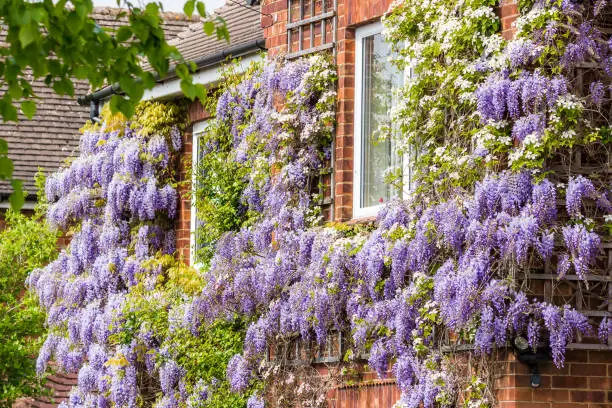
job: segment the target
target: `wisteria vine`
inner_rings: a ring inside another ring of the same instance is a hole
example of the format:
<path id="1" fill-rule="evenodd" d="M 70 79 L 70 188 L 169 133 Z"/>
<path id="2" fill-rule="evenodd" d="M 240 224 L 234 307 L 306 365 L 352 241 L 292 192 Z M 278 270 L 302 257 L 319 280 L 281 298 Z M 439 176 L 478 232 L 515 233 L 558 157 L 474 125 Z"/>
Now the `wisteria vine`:
<path id="1" fill-rule="evenodd" d="M 344 333 L 349 340 L 343 359 L 354 360 L 367 353 L 369 365 L 382 376 L 393 374 L 402 393 L 398 406 L 415 407 L 453 406 L 461 395 L 471 395 L 470 406 L 486 407 L 492 404 L 479 378 L 467 383 L 455 374 L 452 356 L 441 347 L 450 343 L 472 343 L 475 353 L 486 355 L 521 335 L 533 350 L 549 350 L 555 364 L 562 367 L 567 346 L 580 335 L 596 336 L 607 343 L 612 323 L 606 316 L 595 331 L 586 317 L 570 307 L 528 297 L 519 282 L 547 262 L 556 265 L 560 279 L 573 273 L 586 282 L 589 274 L 597 272 L 601 241 L 608 239 L 611 212 L 609 180 L 577 174 L 571 165 L 553 174 L 548 168 L 559 156 L 580 148 L 609 148 L 609 118 L 602 113 L 609 106 L 611 39 L 597 27 L 605 2 L 543 1 L 524 6 L 514 41 L 502 41 L 492 1 L 433 0 L 429 2 L 396 1 L 385 19 L 387 39 L 397 46 L 400 67 L 413 66 L 416 77 L 403 88 L 393 118 L 403 152 L 417 151 L 415 188 L 407 200 L 393 200 L 379 213 L 375 228 L 322 225 L 316 184 L 330 161 L 335 99 L 335 70 L 326 58 L 319 56 L 288 63 L 278 61 L 253 69 L 234 87 L 228 87 L 217 101 L 215 122 L 229 140 L 227 159 L 245 172 L 235 214 L 249 215 L 215 237 L 214 250 L 194 288 L 166 313 L 171 330 L 189 330 L 196 339 L 220 321 L 249 321 L 243 351 L 227 363 L 227 381 L 234 392 L 252 391 L 255 379 L 265 377 L 265 353 L 276 343 L 298 341 L 323 345 L 334 333 Z M 104 129 L 84 134 L 79 158 L 48 181 L 49 219 L 59 226 L 76 230 L 70 247 L 54 263 L 32 275 L 29 281 L 47 310 L 51 333 L 39 358 L 40 370 L 53 357 L 64 371 L 79 371 L 79 387 L 71 393 L 70 406 L 135 406 L 148 395 L 141 374 L 146 372 L 161 392 L 151 400 L 160 407 L 205 406 L 219 385 L 187 370 L 176 351 L 142 327 L 129 337 L 126 298 L 136 286 L 152 289 L 165 272 L 163 254 L 174 253 L 172 227 L 177 199 L 167 165 L 180 146 L 176 127 L 163 137 L 128 127 L 122 130 Z M 586 94 L 576 86 L 572 71 L 584 61 L 596 66 Z M 247 407 L 264 407 L 266 387 L 248 397 Z M 203 155 L 214 155 L 222 147 L 209 137 Z M 325 401 L 314 397 L 313 406 Z"/>
<path id="2" fill-rule="evenodd" d="M 27 283 L 37 293 L 46 312 L 49 334 L 38 356 L 37 369 L 42 373 L 51 359 L 65 372 L 78 372 L 78 387 L 71 392 L 67 405 L 89 407 L 136 406 L 140 393 L 139 371 L 145 367 L 150 370 L 156 365 L 152 354 L 143 352 L 137 347 L 143 340 L 124 341 L 121 337 L 127 323 L 121 317 L 131 290 L 139 283 L 153 290 L 166 269 L 154 261 L 164 255 L 174 254 L 176 241 L 174 229 L 178 197 L 171 165 L 182 145 L 181 131 L 184 127 L 184 112 L 177 105 L 153 103 L 139 106 L 136 116 L 140 116 L 149 110 L 161 110 L 165 113 L 163 126 L 151 131 L 155 124 L 143 127 L 136 121 L 130 124 L 107 115 L 108 120 L 100 127 L 89 127 L 82 136 L 78 156 L 65 168 L 49 177 L 46 184 L 46 195 L 49 202 L 48 215 L 49 222 L 72 235 L 69 247 L 62 251 L 56 261 L 30 275 Z"/>
<path id="3" fill-rule="evenodd" d="M 369 353 L 369 365 L 383 377 L 392 371 L 402 392 L 401 406 L 452 406 L 464 390 L 477 387 L 453 375 L 452 358 L 441 350 L 449 330 L 459 342 L 473 343 L 476 353 L 487 354 L 518 336 L 525 337 L 531 349 L 549 349 L 555 364 L 562 367 L 566 347 L 580 335 L 596 335 L 587 318 L 567 305 L 559 306 L 527 296 L 518 282 L 546 262 L 557 263 L 560 279 L 572 270 L 581 280 L 597 269 L 602 230 L 594 220 L 607 220 L 611 212 L 607 180 L 592 181 L 581 175 L 543 177 L 540 170 L 561 151 L 593 143 L 601 145 L 609 123 L 585 114 L 586 107 L 595 112 L 604 101 L 599 80 L 588 88 L 599 95 L 580 96 L 571 79 L 562 76 L 566 52 L 588 32 L 593 34 L 597 51 L 580 57 L 601 64 L 601 74 L 608 84 L 608 38 L 592 24 L 587 31 L 577 18 L 558 25 L 578 36 L 542 32 L 542 28 L 566 17 L 560 11 L 585 7 L 575 3 L 538 2 L 521 18 L 516 39 L 507 43 L 498 36 L 499 25 L 490 3 L 478 1 L 449 4 L 445 1 L 409 4 L 398 0 L 386 20 L 388 38 L 402 46 L 400 67 L 413 63 L 417 78 L 400 91 L 404 96 L 395 113 L 405 153 L 412 145 L 419 151 L 417 187 L 410 200 L 392 202 L 379 214 L 375 230 L 365 232 L 304 223 L 312 203 L 304 192 L 304 172 L 294 173 L 291 157 L 265 169 L 263 186 L 251 183 L 245 191 L 245 202 L 263 214 L 258 221 L 224 236 L 217 245 L 204 291 L 185 312 L 185 321 L 195 330 L 218 317 L 236 314 L 254 320 L 248 328 L 243 354 L 235 356 L 228 366 L 228 378 L 235 391 L 244 390 L 260 368 L 261 359 L 272 344 L 297 338 L 322 345 L 335 331 L 349 334 L 351 340 L 346 357 Z M 217 116 L 234 124 L 237 152 L 257 151 L 246 137 L 260 118 L 252 108 L 248 81 L 244 92 L 222 95 Z M 543 57 L 531 48 L 555 35 L 567 40 Z M 607 317 L 599 325 L 598 336 L 606 342 L 610 324 Z M 493 402 L 483 395 L 469 406 L 488 406 Z M 289 128 L 297 139 L 306 128 L 294 124 Z M 265 158 L 275 157 L 274 145 L 267 145 Z M 567 209 L 558 208 L 557 199 L 565 198 Z M 240 115 L 246 110 L 254 113 L 243 122 Z"/>

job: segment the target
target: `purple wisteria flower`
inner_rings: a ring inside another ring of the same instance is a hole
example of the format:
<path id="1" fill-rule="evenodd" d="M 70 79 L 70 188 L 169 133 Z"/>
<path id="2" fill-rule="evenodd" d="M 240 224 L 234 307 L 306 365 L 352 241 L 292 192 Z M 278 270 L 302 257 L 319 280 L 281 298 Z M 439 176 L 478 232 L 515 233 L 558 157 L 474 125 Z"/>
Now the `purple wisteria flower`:
<path id="1" fill-rule="evenodd" d="M 252 394 L 247 401 L 247 408 L 265 408 L 265 403 L 263 399 L 258 395 L 256 394 Z"/>
<path id="2" fill-rule="evenodd" d="M 236 392 L 241 392 L 247 389 L 249 385 L 251 377 L 251 369 L 246 359 L 239 355 L 235 355 L 229 360 L 227 367 L 227 377 L 229 381 L 231 389 Z"/>
<path id="3" fill-rule="evenodd" d="M 589 271 L 590 267 L 594 265 L 601 245 L 601 240 L 598 234 L 588 231 L 582 224 L 571 226 L 566 226 L 562 229 L 565 246 L 568 252 L 569 258 L 563 258 L 560 263 L 560 271 L 563 275 L 567 270 L 565 265 L 570 260 L 579 278 L 584 280 Z"/>
<path id="4" fill-rule="evenodd" d="M 596 199 L 596 191 L 592 182 L 588 179 L 580 175 L 570 179 L 568 183 L 566 194 L 566 206 L 568 214 L 574 217 L 579 217 L 582 212 L 582 205 L 584 198 Z"/>

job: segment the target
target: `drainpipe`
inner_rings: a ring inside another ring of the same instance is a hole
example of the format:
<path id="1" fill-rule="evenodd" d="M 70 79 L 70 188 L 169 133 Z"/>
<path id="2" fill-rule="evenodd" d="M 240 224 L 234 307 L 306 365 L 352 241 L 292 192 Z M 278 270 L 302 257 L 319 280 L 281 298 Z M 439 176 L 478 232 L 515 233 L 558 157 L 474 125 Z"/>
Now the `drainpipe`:
<path id="1" fill-rule="evenodd" d="M 252 41 L 227 48 L 214 54 L 195 59 L 196 71 L 205 68 L 218 64 L 229 57 L 238 57 L 250 54 L 260 50 L 265 50 L 265 39 L 258 39 Z M 89 94 L 77 97 L 78 104 L 82 106 L 90 105 L 90 120 L 98 122 L 100 100 L 103 100 L 115 94 L 121 93 L 121 88 L 119 84 L 115 83 Z M 166 76 L 162 78 L 155 74 L 157 82 L 173 79 L 177 77 L 176 70 L 176 66 L 172 66 L 169 70 Z"/>

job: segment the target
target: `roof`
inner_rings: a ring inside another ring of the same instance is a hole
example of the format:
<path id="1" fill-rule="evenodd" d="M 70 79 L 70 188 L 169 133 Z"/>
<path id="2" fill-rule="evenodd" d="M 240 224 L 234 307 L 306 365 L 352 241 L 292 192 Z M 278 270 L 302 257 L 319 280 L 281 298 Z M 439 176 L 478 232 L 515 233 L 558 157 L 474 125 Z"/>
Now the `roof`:
<path id="1" fill-rule="evenodd" d="M 217 16 L 222 17 L 225 21 L 230 34 L 231 46 L 236 46 L 257 40 L 264 39 L 263 29 L 261 27 L 260 6 L 246 7 L 243 0 L 236 0 L 235 4 L 232 0 L 227 0 L 226 5 L 216 10 L 213 15 L 213 18 Z M 215 36 L 208 36 L 203 32 L 203 22 L 191 23 L 182 33 L 181 31 L 173 40 L 169 41 L 170 44 L 176 46 L 186 60 L 194 61 L 217 53 L 229 47 L 229 44 L 224 40 L 220 40 Z"/>
<path id="2" fill-rule="evenodd" d="M 55 171 L 63 160 L 74 152 L 78 146 L 80 135 L 79 130 L 89 117 L 89 107 L 79 106 L 75 97 L 57 95 L 40 80 L 32 82 L 34 91 L 39 98 L 36 116 L 30 121 L 20 114 L 18 122 L 0 123 L 0 137 L 9 143 L 9 156 L 14 162 L 14 178 L 24 181 L 24 189 L 31 194 L 35 194 L 34 176 L 40 166 L 47 172 Z M 169 41 L 190 25 L 200 20 L 200 16 L 191 18 L 177 13 L 162 13 L 164 31 Z M 127 17 L 118 18 L 118 14 L 126 10 L 114 8 L 95 8 L 92 17 L 103 27 L 119 27 L 127 22 Z M 86 94 L 89 90 L 88 81 L 74 81 L 75 95 Z M 7 182 L 0 181 L 0 194 L 9 194 L 12 190 Z"/>

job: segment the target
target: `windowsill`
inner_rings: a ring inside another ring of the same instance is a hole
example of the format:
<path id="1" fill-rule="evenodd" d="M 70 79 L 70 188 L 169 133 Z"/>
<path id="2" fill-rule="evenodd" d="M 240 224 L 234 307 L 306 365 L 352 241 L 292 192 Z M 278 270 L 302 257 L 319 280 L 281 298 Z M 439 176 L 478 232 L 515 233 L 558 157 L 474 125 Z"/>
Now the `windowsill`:
<path id="1" fill-rule="evenodd" d="M 347 225 L 372 225 L 376 222 L 377 216 L 371 215 L 370 216 L 356 217 L 344 223 Z"/>

